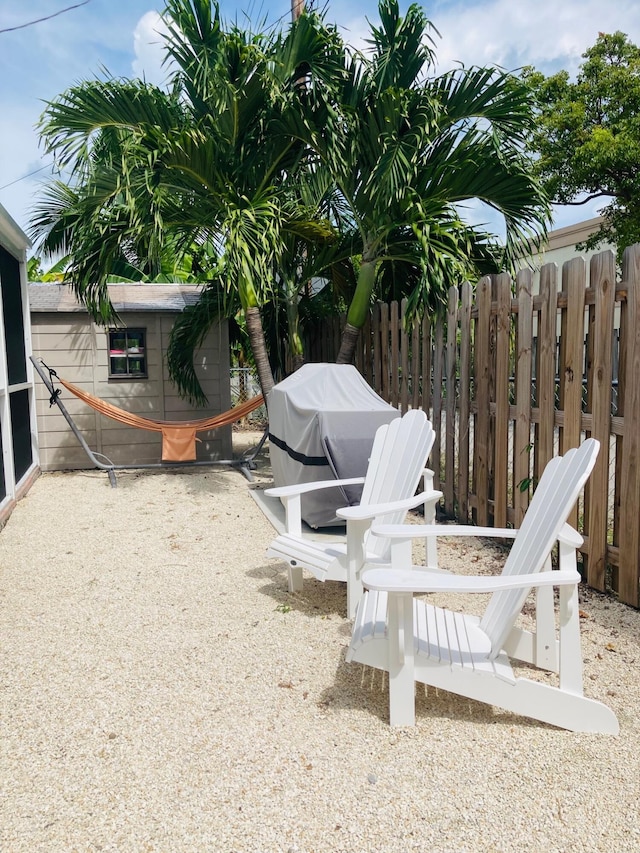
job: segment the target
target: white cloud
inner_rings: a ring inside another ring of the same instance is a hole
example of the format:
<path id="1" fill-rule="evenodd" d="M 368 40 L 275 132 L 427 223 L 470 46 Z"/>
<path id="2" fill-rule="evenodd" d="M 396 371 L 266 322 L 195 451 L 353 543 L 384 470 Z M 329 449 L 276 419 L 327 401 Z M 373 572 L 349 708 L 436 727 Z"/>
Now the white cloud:
<path id="1" fill-rule="evenodd" d="M 136 58 L 132 63 L 132 67 L 134 76 L 143 78 L 148 82 L 161 86 L 166 82 L 168 70 L 167 65 L 163 66 L 163 60 L 166 54 L 163 34 L 167 34 L 167 28 L 160 15 L 156 12 L 148 12 L 138 21 L 133 34 L 133 45 Z"/>
<path id="2" fill-rule="evenodd" d="M 586 49 L 595 43 L 599 32 L 624 31 L 636 44 L 640 39 L 640 5 L 633 0 L 619 0 L 614 4 L 605 4 L 598 0 L 559 3 L 555 0 L 539 0 L 535 3 L 514 3 L 510 0 L 490 0 L 481 4 L 463 2 L 439 7 L 431 16 L 442 37 L 437 43 L 438 70 L 443 71 L 452 68 L 457 63 L 487 65 L 499 65 L 511 71 L 529 63 L 548 75 L 563 68 L 575 75 Z"/>
<path id="3" fill-rule="evenodd" d="M 368 46 L 364 41 L 370 37 L 371 28 L 364 15 L 361 15 L 338 25 L 338 30 L 345 43 L 358 50 L 365 51 Z M 377 17 L 374 16 L 369 19 L 375 23 Z"/>
<path id="4" fill-rule="evenodd" d="M 43 165 L 33 126 L 47 101 L 78 81 L 100 77 L 102 67 L 117 76 L 140 76 L 161 86 L 166 81 L 168 69 L 162 66 L 162 24 L 158 13 L 150 10 L 164 6 L 152 0 L 94 0 L 89 4 L 34 26 L 2 34 L 0 57 L 0 89 L 3 107 L 0 119 L 0 186 L 10 183 Z M 640 44 L 640 4 L 635 0 L 616 0 L 606 3 L 601 0 L 537 0 L 536 4 L 503 0 L 432 0 L 424 9 L 443 38 L 435 38 L 439 70 L 451 69 L 458 60 L 466 64 L 499 64 L 511 70 L 530 63 L 547 75 L 563 68 L 575 73 L 585 50 L 595 43 L 599 32 L 624 31 L 635 44 Z M 377 0 L 352 0 L 327 6 L 327 19 L 339 22 L 340 31 L 347 42 L 363 50 L 370 31 L 367 16 L 377 25 Z M 43 172 L 0 191 L 0 200 L 20 224 L 25 226 L 25 212 L 33 200 L 37 180 L 47 174 Z M 3 27 L 46 16 L 51 0 L 1 0 Z M 268 17 L 287 19 L 290 5 L 282 0 L 273 0 Z M 240 7 L 226 0 L 222 4 L 224 14 L 231 19 Z M 574 216 L 578 219 L 584 211 L 573 207 Z M 401 0 L 404 11 L 411 0 Z"/>
<path id="5" fill-rule="evenodd" d="M 22 105 L 13 108 L 0 118 L 0 137 L 2 144 L 0 162 L 0 202 L 24 230 L 28 226 L 29 213 L 37 191 L 37 181 L 48 173 L 40 170 L 44 164 L 38 144 L 38 139 L 32 125 L 37 114 L 32 110 Z"/>

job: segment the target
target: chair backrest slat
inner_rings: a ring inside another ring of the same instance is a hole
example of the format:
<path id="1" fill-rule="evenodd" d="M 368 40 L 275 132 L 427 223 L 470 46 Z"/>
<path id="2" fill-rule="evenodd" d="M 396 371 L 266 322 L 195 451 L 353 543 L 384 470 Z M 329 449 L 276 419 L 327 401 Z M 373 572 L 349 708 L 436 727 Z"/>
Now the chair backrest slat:
<path id="1" fill-rule="evenodd" d="M 503 575 L 513 575 L 535 573 L 542 569 L 595 463 L 600 443 L 594 439 L 588 439 L 578 448 L 569 450 L 564 456 L 554 457 L 545 468 L 515 539 L 503 570 Z M 490 639 L 492 648 L 491 657 L 495 658 L 499 653 L 530 591 L 526 589 L 494 593 L 490 600 L 480 625 Z"/>
<path id="2" fill-rule="evenodd" d="M 411 497 L 415 494 L 434 442 L 435 435 L 433 429 L 424 412 L 416 409 L 380 427 L 376 433 L 361 499 L 361 505 L 384 503 Z M 367 550 L 382 558 L 390 554 L 390 541 L 381 537 L 370 537 L 367 542 Z M 375 523 L 402 523 L 407 511 L 397 511 L 378 517 Z"/>

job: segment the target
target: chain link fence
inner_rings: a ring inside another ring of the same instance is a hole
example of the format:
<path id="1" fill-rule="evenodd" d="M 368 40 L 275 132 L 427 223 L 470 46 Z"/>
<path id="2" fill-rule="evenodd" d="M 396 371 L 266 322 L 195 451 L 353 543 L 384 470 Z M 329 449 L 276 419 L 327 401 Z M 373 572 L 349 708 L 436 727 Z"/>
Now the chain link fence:
<path id="1" fill-rule="evenodd" d="M 262 392 L 256 375 L 252 369 L 247 367 L 241 368 L 230 368 L 231 403 L 233 407 L 245 402 Z M 267 413 L 265 405 L 261 405 L 238 423 L 239 427 L 264 428 L 267 422 Z"/>

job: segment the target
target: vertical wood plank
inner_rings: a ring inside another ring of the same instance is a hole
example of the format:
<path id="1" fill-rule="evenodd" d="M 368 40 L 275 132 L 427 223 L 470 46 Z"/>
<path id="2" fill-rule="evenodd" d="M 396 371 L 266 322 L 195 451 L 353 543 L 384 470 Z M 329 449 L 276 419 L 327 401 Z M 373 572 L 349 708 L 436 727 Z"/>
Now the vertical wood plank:
<path id="1" fill-rule="evenodd" d="M 390 343 L 391 356 L 390 361 L 390 387 L 391 403 L 395 408 L 399 408 L 399 382 L 400 378 L 399 359 L 400 344 L 399 337 L 399 307 L 397 301 L 393 301 L 389 307 Z"/>
<path id="2" fill-rule="evenodd" d="M 529 488 L 525 489 L 519 484 L 529 480 L 531 473 L 531 455 L 530 451 L 531 431 L 531 390 L 532 368 L 533 315 L 532 274 L 530 270 L 525 269 L 518 272 L 517 279 L 518 313 L 516 367 L 516 415 L 514 431 L 514 496 L 515 526 L 520 527 L 529 502 Z"/>
<path id="3" fill-rule="evenodd" d="M 560 380 L 563 389 L 562 400 L 564 411 L 564 426 L 561 434 L 562 438 L 560 454 L 580 445 L 582 412 L 585 316 L 586 264 L 584 258 L 578 257 L 566 262 L 563 266 L 563 292 L 567 295 L 566 328 L 563 338 L 564 349 L 563 370 Z M 578 507 L 574 506 L 567 520 L 572 526 L 577 527 L 578 517 Z"/>
<path id="4" fill-rule="evenodd" d="M 538 441 L 534 459 L 534 476 L 537 480 L 554 454 L 555 413 L 556 409 L 555 390 L 557 339 L 557 303 L 558 271 L 556 263 L 543 265 L 540 274 L 540 294 L 542 298 L 542 306 L 539 317 L 537 350 L 538 360 L 537 383 L 537 400 L 539 411 Z"/>
<path id="5" fill-rule="evenodd" d="M 371 359 L 372 355 L 372 324 L 371 311 L 369 311 L 362 332 L 364 339 L 363 338 L 362 355 L 363 361 L 362 374 L 369 385 L 373 387 Z"/>
<path id="6" fill-rule="evenodd" d="M 391 403 L 391 393 L 389 369 L 390 363 L 389 313 L 389 306 L 384 303 L 379 303 L 380 321 L 380 334 L 381 356 L 380 362 L 381 366 L 381 395 L 385 401 Z"/>
<path id="7" fill-rule="evenodd" d="M 373 308 L 373 332 L 372 336 L 373 344 L 373 357 L 372 361 L 374 373 L 374 389 L 384 400 L 382 379 L 383 369 L 382 365 L 383 351 L 383 343 L 381 335 L 381 322 L 380 317 L 381 303 L 376 303 Z"/>
<path id="8" fill-rule="evenodd" d="M 625 383 L 627 372 L 627 340 L 630 333 L 628 321 L 628 302 L 626 294 L 620 303 L 620 320 L 618 350 L 618 360 L 617 413 L 618 417 L 624 417 L 625 405 Z M 620 548 L 620 533 L 622 498 L 621 491 L 622 485 L 623 435 L 615 435 L 615 471 L 613 517 L 613 545 Z M 619 589 L 619 567 L 613 567 L 611 579 L 612 587 L 617 593 Z"/>
<path id="9" fill-rule="evenodd" d="M 474 430 L 474 487 L 477 500 L 476 509 L 476 523 L 480 526 L 487 526 L 489 519 L 488 511 L 489 489 L 489 436 L 490 414 L 490 378 L 491 374 L 490 353 L 491 287 L 491 277 L 484 277 L 478 284 L 476 294 L 478 313 L 475 331 L 475 384 L 476 420 Z"/>
<path id="10" fill-rule="evenodd" d="M 420 335 L 420 328 L 419 321 L 414 318 L 411 329 L 411 406 L 415 409 L 419 408 L 420 404 L 420 374 L 421 358 Z"/>
<path id="11" fill-rule="evenodd" d="M 588 508 L 588 527 L 585 531 L 589 538 L 589 553 L 587 559 L 587 579 L 589 586 L 605 591 L 608 517 L 609 459 L 609 443 L 611 431 L 612 353 L 615 295 L 615 257 L 609 250 L 592 257 L 590 263 L 590 286 L 595 292 L 594 321 L 590 336 L 592 356 L 590 367 L 590 405 L 592 416 L 592 436 L 600 442 L 600 449 L 594 469 L 589 479 L 586 503 Z"/>
<path id="12" fill-rule="evenodd" d="M 640 528 L 638 521 L 640 514 L 640 383 L 637 379 L 640 375 L 640 243 L 624 250 L 622 274 L 628 286 L 627 303 L 627 329 L 624 401 L 624 429 L 622 445 L 622 475 L 621 482 L 619 596 L 622 601 L 634 607 L 639 607 Z"/>
<path id="13" fill-rule="evenodd" d="M 496 414 L 495 419 L 494 484 L 494 526 L 504 528 L 507 523 L 507 510 L 509 459 L 509 408 L 511 301 L 511 277 L 504 272 L 496 277 L 495 285 L 497 300 L 495 389 Z"/>
<path id="14" fill-rule="evenodd" d="M 441 315 L 436 319 L 434 333 L 433 378 L 433 394 L 432 405 L 433 413 L 432 422 L 435 433 L 435 439 L 431 457 L 431 466 L 434 471 L 434 487 L 440 490 L 442 483 L 442 398 L 444 348 L 444 322 Z"/>
<path id="15" fill-rule="evenodd" d="M 400 342 L 400 360 L 401 374 L 400 378 L 401 382 L 400 387 L 400 409 L 404 413 L 408 410 L 409 394 L 409 337 L 407 332 L 405 319 L 407 304 L 407 300 L 403 298 L 400 308 L 399 328 Z"/>
<path id="16" fill-rule="evenodd" d="M 564 371 L 561 379 L 564 389 L 563 399 L 564 409 L 564 425 L 561 453 L 580 445 L 580 429 L 582 408 L 584 352 L 586 268 L 585 258 L 579 257 L 566 262 L 563 266 L 563 290 L 567 296 L 567 325 L 565 341 Z"/>
<path id="17" fill-rule="evenodd" d="M 470 408 L 471 370 L 471 310 L 473 295 L 473 290 L 470 282 L 465 282 L 462 286 L 459 324 L 460 328 L 460 376 L 459 399 L 459 437 L 457 501 L 460 522 L 467 523 L 469 516 L 470 445 L 469 440 L 469 434 L 471 414 Z"/>
<path id="18" fill-rule="evenodd" d="M 431 330 L 432 326 L 430 317 L 426 313 L 422 320 L 421 325 L 422 368 L 421 371 L 422 378 L 421 395 L 421 408 L 426 412 L 428 417 L 431 417 L 432 397 L 431 389 L 432 375 L 432 353 Z"/>
<path id="19" fill-rule="evenodd" d="M 456 383 L 457 349 L 458 307 L 458 290 L 456 286 L 449 288 L 447 318 L 446 369 L 445 437 L 445 483 L 444 494 L 445 512 L 450 516 L 454 515 L 456 443 L 455 439 L 456 425 L 456 406 L 457 390 Z"/>
<path id="20" fill-rule="evenodd" d="M 365 323 L 361 329 L 358 338 L 353 361 L 356 368 L 363 377 L 364 375 L 365 366 L 364 363 L 365 337 L 365 331 L 366 319 Z"/>

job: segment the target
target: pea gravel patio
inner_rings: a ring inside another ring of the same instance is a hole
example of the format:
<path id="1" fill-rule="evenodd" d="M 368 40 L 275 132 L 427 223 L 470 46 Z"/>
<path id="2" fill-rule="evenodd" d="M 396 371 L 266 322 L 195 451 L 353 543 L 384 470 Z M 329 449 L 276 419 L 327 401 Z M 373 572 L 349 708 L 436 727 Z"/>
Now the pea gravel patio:
<path id="1" fill-rule="evenodd" d="M 263 555 L 274 532 L 250 496 L 247 481 L 234 471 L 201 469 L 187 472 L 121 473 L 113 490 L 103 472 L 43 474 L 0 533 L 2 646 L 0 850 L 4 853 L 95 851 L 186 853 L 288 853 L 443 851 L 637 851 L 640 847 L 640 613 L 585 589 L 581 600 L 586 693 L 608 703 L 620 718 L 620 737 L 571 734 L 444 693 L 418 694 L 416 729 L 391 730 L 387 723 L 388 696 L 380 675 L 343 662 L 350 632 L 343 586 L 306 580 L 303 593 L 288 594 L 283 567 Z M 458 571 L 496 571 L 503 557 L 478 540 L 460 540 L 441 550 L 442 564 Z M 256 477 L 258 489 L 271 480 L 264 456 Z"/>

